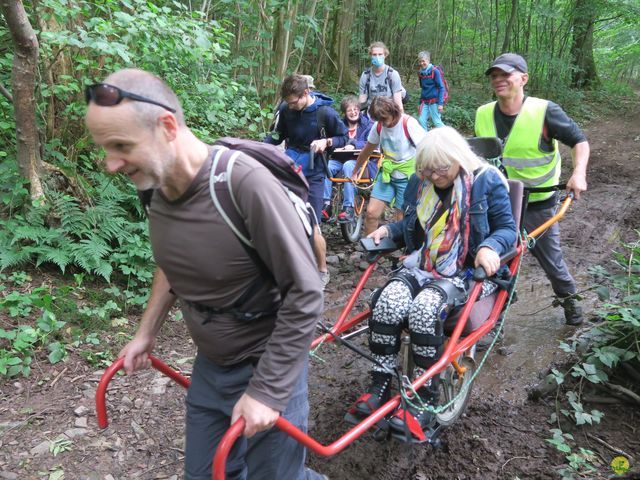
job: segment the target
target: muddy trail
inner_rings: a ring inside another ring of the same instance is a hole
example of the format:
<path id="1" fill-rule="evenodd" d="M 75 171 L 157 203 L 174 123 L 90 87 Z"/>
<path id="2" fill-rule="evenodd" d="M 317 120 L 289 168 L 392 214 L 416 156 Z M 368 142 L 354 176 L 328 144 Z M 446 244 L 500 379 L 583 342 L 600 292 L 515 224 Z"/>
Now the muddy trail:
<path id="1" fill-rule="evenodd" d="M 564 456 L 544 440 L 551 437 L 547 420 L 556 407 L 554 396 L 534 401 L 527 394 L 553 366 L 566 361 L 557 344 L 577 332 L 565 325 L 561 309 L 551 308 L 552 292 L 539 267 L 526 255 L 518 283 L 518 300 L 509 310 L 504 343 L 492 352 L 475 382 L 468 409 L 461 419 L 442 433 L 443 448 L 377 440 L 367 433 L 332 459 L 309 454 L 309 465 L 335 480 L 379 479 L 383 480 L 560 478 L 558 471 L 565 462 Z M 109 427 L 102 432 L 96 424 L 94 405 L 95 390 L 102 371 L 95 371 L 75 352 L 66 363 L 53 366 L 37 361 L 29 378 L 4 379 L 0 385 L 0 479 L 64 478 L 69 479 L 182 479 L 184 389 L 151 370 L 129 377 L 115 377 L 108 394 Z M 588 177 L 589 191 L 572 206 L 561 226 L 565 255 L 585 298 L 586 318 L 594 318 L 597 302 L 587 270 L 591 265 L 606 265 L 621 241 L 637 241 L 636 229 L 640 226 L 640 200 L 637 195 L 640 158 L 640 112 L 637 107 L 629 114 L 593 122 L 586 128 L 592 148 Z M 323 444 L 331 443 L 349 429 L 342 419 L 346 410 L 366 387 L 368 364 L 345 349 L 323 345 L 311 362 L 310 385 L 310 434 Z M 601 424 L 574 432 L 581 445 L 596 452 L 599 471 L 588 478 L 612 478 L 610 463 L 616 447 L 640 461 L 640 410 L 624 404 L 596 406 L 606 414 Z M 331 280 L 326 297 L 325 323 L 334 322 L 363 270 L 362 252 L 354 245 L 345 245 L 335 227 L 328 229 Z M 195 350 L 180 320 L 166 322 L 156 352 L 158 356 L 188 375 Z M 383 264 L 367 287 L 371 288 L 383 283 L 388 271 Z M 366 291 L 356 309 L 364 309 Z M 570 165 L 568 152 L 564 152 L 565 165 Z M 364 344 L 364 337 L 354 341 Z"/>

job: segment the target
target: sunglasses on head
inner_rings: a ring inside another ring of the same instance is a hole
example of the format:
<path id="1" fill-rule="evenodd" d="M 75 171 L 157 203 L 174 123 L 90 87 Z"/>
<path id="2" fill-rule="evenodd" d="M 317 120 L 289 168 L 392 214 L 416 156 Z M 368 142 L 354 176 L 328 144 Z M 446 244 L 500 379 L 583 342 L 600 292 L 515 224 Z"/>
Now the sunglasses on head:
<path id="1" fill-rule="evenodd" d="M 156 101 L 121 89 L 115 86 L 103 83 L 98 83 L 86 87 L 85 92 L 85 99 L 88 104 L 91 100 L 97 105 L 106 107 L 116 105 L 126 98 L 135 101 L 156 105 L 176 114 L 176 110 L 162 103 Z"/>

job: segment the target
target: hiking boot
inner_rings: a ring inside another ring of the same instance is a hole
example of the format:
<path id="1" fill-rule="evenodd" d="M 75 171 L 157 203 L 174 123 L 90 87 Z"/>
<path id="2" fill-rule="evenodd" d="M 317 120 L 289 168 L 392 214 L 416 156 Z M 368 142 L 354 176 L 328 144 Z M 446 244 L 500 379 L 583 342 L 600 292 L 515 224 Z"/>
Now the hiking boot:
<path id="1" fill-rule="evenodd" d="M 414 441 L 421 442 L 426 441 L 426 436 L 424 432 L 434 427 L 436 420 L 435 414 L 423 409 L 420 401 L 421 399 L 423 405 L 436 406 L 439 399 L 439 388 L 431 386 L 429 387 L 422 387 L 416 391 L 417 395 L 421 398 L 412 399 L 412 404 L 408 404 L 408 410 L 398 409 L 389 422 L 392 433 L 396 438 L 406 438 L 408 432 L 411 434 Z"/>
<path id="2" fill-rule="evenodd" d="M 321 222 L 326 223 L 324 222 L 328 222 L 331 218 L 333 214 L 331 204 L 327 203 L 326 202 L 323 206 L 321 213 Z"/>
<path id="3" fill-rule="evenodd" d="M 488 349 L 491 345 L 496 337 L 497 335 L 496 344 L 502 343 L 504 336 L 504 326 L 498 334 L 498 330 L 501 320 L 500 318 L 499 318 L 493 328 L 486 334 L 477 341 L 476 345 L 477 351 L 482 351 Z"/>
<path id="4" fill-rule="evenodd" d="M 563 298 L 559 297 L 560 306 L 562 306 L 564 310 L 565 321 L 567 325 L 576 326 L 583 324 L 583 315 L 582 308 L 577 300 L 574 295 L 570 295 Z"/>
<path id="5" fill-rule="evenodd" d="M 307 467 L 305 468 L 305 472 L 304 479 L 307 480 L 329 480 L 329 476 L 320 473 Z"/>
<path id="6" fill-rule="evenodd" d="M 342 211 L 338 216 L 338 222 L 341 223 L 350 223 L 354 221 L 355 219 L 355 215 L 354 208 L 352 207 L 345 207 Z"/>
<path id="7" fill-rule="evenodd" d="M 357 400 L 354 406 L 355 413 L 365 416 L 369 415 L 380 407 L 390 399 L 390 387 L 392 376 L 390 374 L 374 371 L 371 373 L 372 381 L 366 393 Z"/>
<path id="8" fill-rule="evenodd" d="M 323 287 L 323 291 L 325 289 L 328 284 L 330 280 L 330 274 L 328 270 L 324 272 L 320 271 L 319 272 Z"/>

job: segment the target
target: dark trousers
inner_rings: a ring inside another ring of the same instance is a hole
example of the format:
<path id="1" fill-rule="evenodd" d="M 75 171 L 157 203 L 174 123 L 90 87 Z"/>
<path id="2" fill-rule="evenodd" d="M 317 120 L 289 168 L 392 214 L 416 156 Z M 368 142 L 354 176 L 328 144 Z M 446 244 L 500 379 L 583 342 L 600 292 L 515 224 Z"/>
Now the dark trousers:
<path id="1" fill-rule="evenodd" d="M 324 184 L 326 176 L 322 173 L 320 174 L 316 174 L 306 177 L 309 185 L 309 198 L 308 200 L 313 209 L 318 221 L 322 218 L 322 211 L 324 200 Z"/>
<path id="2" fill-rule="evenodd" d="M 560 244 L 560 230 L 557 222 L 536 239 L 535 247 L 530 250 L 541 266 L 551 283 L 553 291 L 557 296 L 564 297 L 577 292 L 575 282 L 569 271 L 563 257 L 563 253 Z M 526 212 L 524 226 L 527 231 L 532 231 L 554 215 L 556 212 L 556 206 L 539 209 L 528 208 Z"/>
<path id="3" fill-rule="evenodd" d="M 246 389 L 254 369 L 253 364 L 247 363 L 230 367 L 220 367 L 202 355 L 198 354 L 195 361 L 191 381 L 186 400 L 185 480 L 210 480 L 212 462 L 218 443 L 230 425 L 230 418 L 234 405 Z M 228 456 L 226 474 L 227 480 L 275 480 L 286 479 L 297 480 L 321 478 L 317 473 L 304 467 L 306 450 L 303 446 L 275 427 L 250 438 L 240 437 Z M 306 432 L 309 407 L 307 396 L 307 368 L 306 365 L 283 415 L 293 425 Z"/>

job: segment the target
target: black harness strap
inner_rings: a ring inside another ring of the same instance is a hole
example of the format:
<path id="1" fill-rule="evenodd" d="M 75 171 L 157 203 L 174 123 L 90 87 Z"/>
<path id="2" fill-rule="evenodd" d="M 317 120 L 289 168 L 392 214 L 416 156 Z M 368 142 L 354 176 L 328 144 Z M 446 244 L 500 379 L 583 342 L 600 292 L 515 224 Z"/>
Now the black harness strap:
<path id="1" fill-rule="evenodd" d="M 423 346 L 431 346 L 436 347 L 440 346 L 444 344 L 444 337 L 442 334 L 438 335 L 428 334 L 415 332 L 411 331 L 410 334 L 411 343 L 416 345 Z"/>
<path id="2" fill-rule="evenodd" d="M 441 293 L 444 298 L 443 302 L 449 307 L 449 309 L 457 307 L 465 303 L 466 293 L 449 281 L 444 279 L 438 279 L 426 285 L 426 287 L 435 289 Z"/>
<path id="3" fill-rule="evenodd" d="M 369 327 L 372 332 L 385 335 L 397 335 L 402 329 L 403 325 L 399 324 L 395 325 L 391 324 L 374 321 L 373 319 L 369 319 Z"/>
<path id="4" fill-rule="evenodd" d="M 436 362 L 438 358 L 431 357 L 427 357 L 420 355 L 419 355 L 414 352 L 413 355 L 413 360 L 415 364 L 416 365 L 426 370 L 433 366 Z"/>
<path id="5" fill-rule="evenodd" d="M 394 325 L 375 321 L 371 318 L 369 320 L 369 328 L 370 332 L 369 339 L 369 346 L 372 353 L 380 355 L 389 355 L 396 354 L 400 351 L 401 339 L 400 341 L 403 325 L 399 324 Z M 376 342 L 372 340 L 372 333 L 383 335 L 392 336 L 394 337 L 393 344 Z"/>

